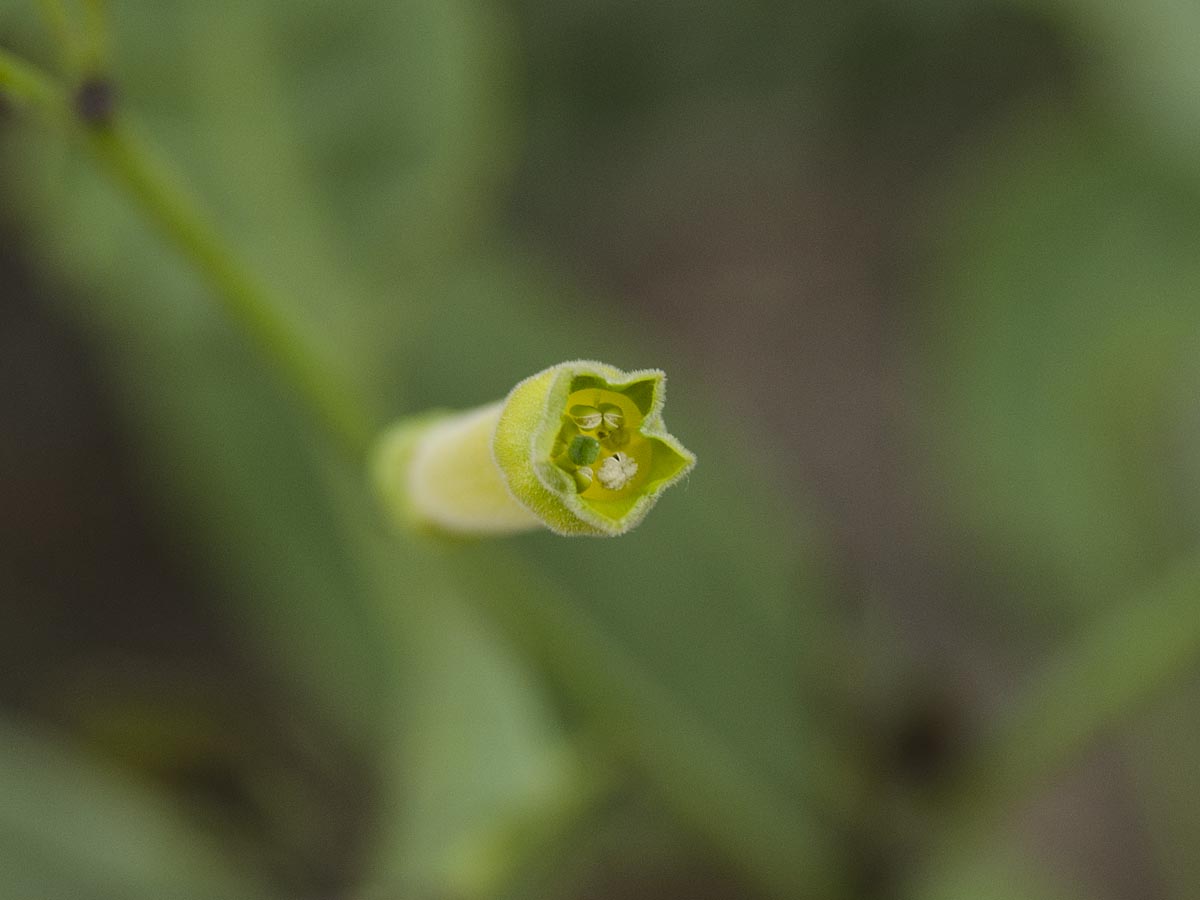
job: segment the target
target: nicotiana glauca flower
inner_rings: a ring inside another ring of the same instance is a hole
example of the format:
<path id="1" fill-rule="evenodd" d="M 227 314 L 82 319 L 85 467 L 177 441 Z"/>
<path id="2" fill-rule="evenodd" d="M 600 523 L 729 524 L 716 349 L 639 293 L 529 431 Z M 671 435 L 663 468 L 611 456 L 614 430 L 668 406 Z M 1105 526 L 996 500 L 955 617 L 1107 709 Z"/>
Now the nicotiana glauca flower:
<path id="1" fill-rule="evenodd" d="M 375 483 L 389 507 L 404 523 L 421 529 L 468 535 L 511 533 L 544 526 L 561 535 L 615 536 L 625 533 L 641 522 L 663 491 L 688 473 L 696 458 L 666 431 L 662 416 L 665 375 L 660 370 L 623 371 L 596 361 L 572 361 L 553 366 L 519 383 L 503 401 L 464 412 L 436 412 L 400 421 L 381 438 L 372 464 Z"/>

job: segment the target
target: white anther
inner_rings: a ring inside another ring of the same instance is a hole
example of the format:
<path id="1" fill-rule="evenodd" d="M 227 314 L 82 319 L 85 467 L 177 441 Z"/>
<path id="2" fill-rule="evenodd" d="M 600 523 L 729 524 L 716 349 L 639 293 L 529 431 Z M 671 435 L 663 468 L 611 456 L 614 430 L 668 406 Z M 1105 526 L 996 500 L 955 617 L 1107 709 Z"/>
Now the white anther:
<path id="1" fill-rule="evenodd" d="M 582 405 L 576 405 L 569 410 L 569 414 L 579 428 L 586 431 L 593 430 L 599 427 L 603 420 L 603 416 L 600 410 L 590 406 Z"/>
<path id="2" fill-rule="evenodd" d="M 624 488 L 636 474 L 638 470 L 638 463 L 625 453 L 618 452 L 604 460 L 597 471 L 596 476 L 604 488 L 615 491 Z"/>
<path id="3" fill-rule="evenodd" d="M 605 404 L 600 407 L 604 424 L 609 428 L 614 430 L 619 429 L 622 425 L 624 420 L 624 416 L 620 408 L 611 404 Z"/>

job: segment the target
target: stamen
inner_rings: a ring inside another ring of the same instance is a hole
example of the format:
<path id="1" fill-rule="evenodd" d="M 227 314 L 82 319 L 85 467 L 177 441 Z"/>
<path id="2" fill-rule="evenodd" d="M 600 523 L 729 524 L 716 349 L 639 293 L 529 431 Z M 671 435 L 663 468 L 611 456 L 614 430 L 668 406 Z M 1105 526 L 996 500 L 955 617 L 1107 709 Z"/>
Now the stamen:
<path id="1" fill-rule="evenodd" d="M 603 419 L 602 412 L 594 407 L 583 405 L 575 405 L 569 411 L 569 415 L 578 427 L 582 430 L 586 431 L 593 430 L 600 426 Z"/>
<path id="2" fill-rule="evenodd" d="M 614 430 L 620 429 L 624 421 L 624 415 L 620 408 L 613 404 L 602 404 L 599 409 L 602 415 L 603 422 L 609 429 Z"/>

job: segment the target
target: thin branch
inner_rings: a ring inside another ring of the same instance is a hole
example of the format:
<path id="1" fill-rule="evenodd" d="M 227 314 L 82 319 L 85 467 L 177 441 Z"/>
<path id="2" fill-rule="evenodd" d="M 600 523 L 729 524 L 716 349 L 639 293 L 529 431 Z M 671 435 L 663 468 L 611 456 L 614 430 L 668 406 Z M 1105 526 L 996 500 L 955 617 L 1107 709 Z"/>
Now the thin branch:
<path id="1" fill-rule="evenodd" d="M 79 59 L 80 44 L 69 17 L 65 4 L 60 0 L 38 0 L 41 13 L 61 54 L 62 60 L 69 68 L 73 68 Z"/>
<path id="2" fill-rule="evenodd" d="M 47 118 L 60 120 L 65 118 L 69 105 L 65 95 L 52 78 L 33 65 L 0 48 L 0 93 L 16 104 L 31 106 Z"/>
<path id="3" fill-rule="evenodd" d="M 101 72 L 107 70 L 110 53 L 109 5 L 107 0 L 83 0 L 84 24 L 83 30 L 87 57 L 86 64 L 91 70 Z"/>
<path id="4" fill-rule="evenodd" d="M 151 221 L 212 284 L 225 311 L 259 347 L 336 436 L 355 454 L 365 454 L 375 426 L 344 376 L 316 340 L 283 312 L 284 305 L 245 267 L 199 211 L 198 205 L 180 184 L 172 171 L 118 119 L 109 125 L 86 130 L 88 143 L 107 172 L 136 200 Z"/>
<path id="5" fill-rule="evenodd" d="M 199 211 L 199 205 L 182 187 L 173 172 L 137 139 L 121 117 L 93 125 L 71 116 L 68 97 L 47 74 L 0 49 L 0 91 L 19 103 L 30 105 L 49 118 L 70 122 L 105 171 L 137 202 L 153 224 L 208 279 L 227 314 L 254 341 L 300 395 L 350 451 L 360 456 L 366 452 L 375 424 L 344 376 L 316 339 L 283 314 L 284 306 L 242 263 Z"/>

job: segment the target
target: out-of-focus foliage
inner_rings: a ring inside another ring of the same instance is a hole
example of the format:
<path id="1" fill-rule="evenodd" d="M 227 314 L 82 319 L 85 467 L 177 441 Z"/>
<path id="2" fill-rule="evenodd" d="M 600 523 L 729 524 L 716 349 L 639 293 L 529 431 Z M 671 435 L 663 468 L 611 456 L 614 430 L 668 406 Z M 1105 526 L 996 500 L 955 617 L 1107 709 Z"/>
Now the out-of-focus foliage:
<path id="1" fill-rule="evenodd" d="M 972 205 L 953 223 L 943 304 L 937 308 L 938 367 L 930 370 L 950 400 L 937 425 L 953 433 L 946 466 L 961 475 L 952 490 L 993 546 L 1009 548 L 1015 564 L 1045 580 L 1046 596 L 1057 596 L 1074 611 L 1093 609 L 1149 580 L 1186 547 L 1195 516 L 1195 496 L 1183 490 L 1192 444 L 1185 430 L 1193 394 L 1200 319 L 1194 293 L 1200 274 L 1192 240 L 1200 223 L 1200 203 L 1185 181 L 1147 171 L 1118 134 L 1055 106 L 1023 121 L 1019 131 L 993 148 L 991 161 L 955 183 L 956 205 L 969 196 Z"/>
<path id="2" fill-rule="evenodd" d="M 908 465 L 923 529 L 962 556 L 927 580 L 968 583 L 962 616 L 1006 629 L 992 644 L 961 640 L 952 662 L 1042 649 L 1154 580 L 1196 540 L 1200 106 L 1195 63 L 1200 14 L 1179 3 L 657 3 L 221 0 L 196 5 L 110 0 L 114 78 L 135 128 L 173 164 L 219 231 L 385 417 L 486 403 L 547 363 L 580 356 L 669 372 L 670 423 L 701 463 L 632 536 L 601 542 L 532 535 L 499 543 L 442 545 L 388 533 L 356 462 L 343 459 L 252 345 L 225 320 L 203 279 L 73 141 L 11 113 L 0 125 L 0 216 L 63 317 L 90 340 L 165 543 L 211 582 L 212 606 L 275 705 L 272 751 L 215 739 L 222 717 L 168 742 L 165 756 L 217 757 L 236 783 L 230 810 L 215 815 L 139 749 L 171 720 L 34 738 L 14 724 L 0 728 L 0 896 L 456 898 L 901 896 L 910 880 L 919 899 L 1060 897 L 1050 854 L 1017 868 L 1004 841 L 929 874 L 921 851 L 939 839 L 937 809 L 910 772 L 943 762 L 937 733 L 896 750 L 871 711 L 905 700 L 922 646 L 911 625 L 944 612 L 888 554 L 860 555 L 838 517 L 838 486 Z M 1191 717 L 1148 715 L 1130 752 L 1152 860 L 1137 860 L 1171 898 L 1194 895 L 1196 815 Z M 827 484 L 806 454 L 834 426 L 812 412 L 856 403 L 848 383 L 894 393 L 903 446 L 872 450 L 868 471 Z M 859 327 L 819 295 L 847 279 L 864 295 L 885 371 L 875 383 L 840 359 L 810 368 L 808 331 Z M 2 0 L 0 47 L 60 68 L 34 3 Z M 557 254 L 628 279 L 638 303 L 566 274 Z M 693 291 L 711 256 L 726 262 L 724 286 Z M 978 691 L 979 710 L 1012 680 L 1008 672 Z M 228 679 L 214 677 L 208 702 L 225 709 Z M 886 497 L 858 499 L 887 520 Z M 808 209 L 822 203 L 839 213 L 829 224 Z"/>
<path id="3" fill-rule="evenodd" d="M 61 897 L 86 895 L 101 898 L 153 898 L 174 893 L 182 887 L 190 898 L 244 897 L 248 900 L 269 896 L 266 878 L 243 871 L 204 834 L 182 819 L 169 801 L 107 766 L 99 765 L 50 741 L 6 723 L 0 733 L 0 788 L 5 801 L 0 812 L 0 861 L 4 874 L 3 897 Z"/>

